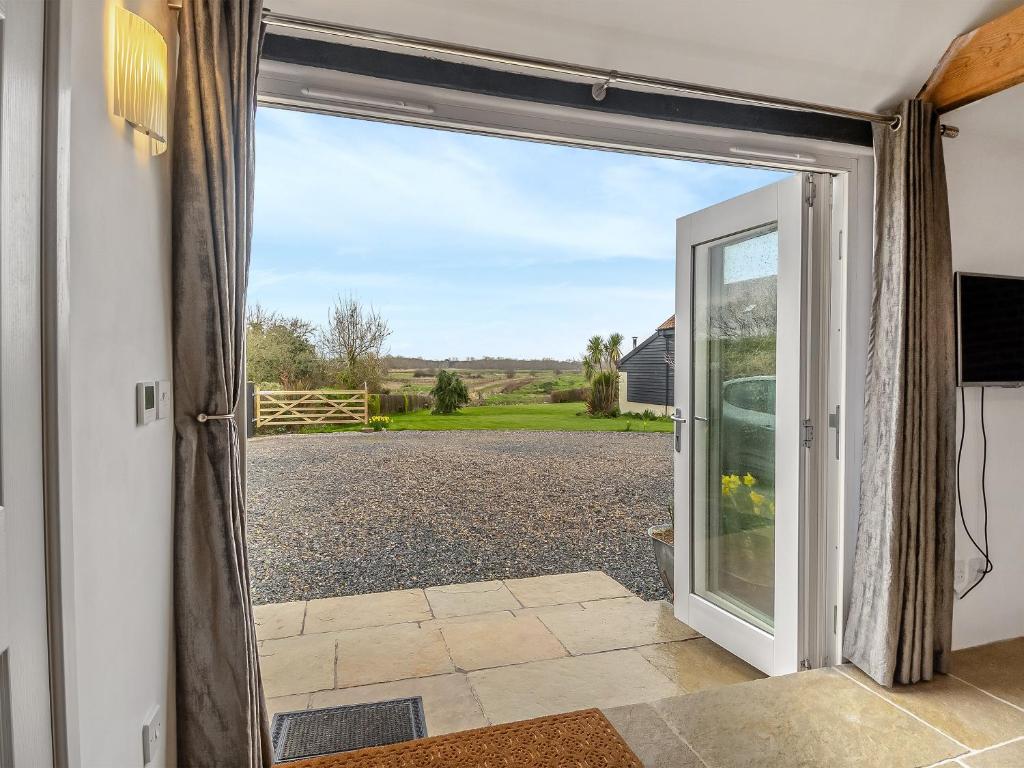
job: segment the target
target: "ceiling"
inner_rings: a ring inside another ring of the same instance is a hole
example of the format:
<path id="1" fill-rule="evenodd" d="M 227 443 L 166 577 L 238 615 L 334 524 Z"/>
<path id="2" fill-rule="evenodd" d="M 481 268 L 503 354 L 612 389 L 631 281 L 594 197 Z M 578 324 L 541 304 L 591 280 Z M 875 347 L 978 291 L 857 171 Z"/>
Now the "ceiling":
<path id="1" fill-rule="evenodd" d="M 886 111 L 898 101 L 915 95 L 953 38 L 1020 4 L 1018 0 L 672 0 L 363 0 L 268 0 L 268 6 L 277 12 L 567 62 L 872 111 Z"/>

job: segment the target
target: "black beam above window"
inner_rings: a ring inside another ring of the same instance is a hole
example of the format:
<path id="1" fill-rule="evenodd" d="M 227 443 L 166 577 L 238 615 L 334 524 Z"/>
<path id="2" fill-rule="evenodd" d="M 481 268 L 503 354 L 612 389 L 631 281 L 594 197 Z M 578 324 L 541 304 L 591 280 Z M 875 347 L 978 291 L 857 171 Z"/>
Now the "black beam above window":
<path id="1" fill-rule="evenodd" d="M 263 48 L 263 59 L 458 91 L 665 121 L 837 142 L 862 146 L 872 146 L 871 123 L 848 118 L 690 97 L 657 94 L 610 87 L 604 100 L 599 102 L 593 99 L 590 85 L 413 55 L 397 53 L 344 44 L 268 33 Z"/>

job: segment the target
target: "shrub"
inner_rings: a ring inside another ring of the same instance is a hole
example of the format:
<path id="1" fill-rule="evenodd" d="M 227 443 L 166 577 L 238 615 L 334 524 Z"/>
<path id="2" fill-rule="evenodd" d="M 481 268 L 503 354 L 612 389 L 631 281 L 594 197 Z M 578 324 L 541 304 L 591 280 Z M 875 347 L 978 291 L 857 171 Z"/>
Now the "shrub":
<path id="1" fill-rule="evenodd" d="M 364 385 L 370 391 L 375 391 L 379 392 L 383 389 L 382 384 L 387 372 L 383 358 L 368 355 L 357 359 L 346 365 L 340 361 L 336 361 L 337 372 L 336 377 L 339 385 L 345 389 L 354 390 L 363 389 Z"/>
<path id="2" fill-rule="evenodd" d="M 332 384 L 328 362 L 319 355 L 315 345 L 316 327 L 302 319 L 269 312 L 254 304 L 248 311 L 246 333 L 248 379 L 260 383 L 269 383 L 271 390 L 280 387 L 286 389 L 315 389 Z"/>
<path id="3" fill-rule="evenodd" d="M 465 384 L 457 374 L 442 369 L 438 374 L 435 385 L 430 393 L 434 399 L 433 414 L 452 414 L 469 402 L 469 394 Z"/>
<path id="4" fill-rule="evenodd" d="M 587 411 L 593 416 L 618 416 L 618 374 L 612 370 L 595 374 L 592 378 L 589 397 L 586 401 L 587 405 Z"/>
<path id="5" fill-rule="evenodd" d="M 626 416 L 643 421 L 666 421 L 670 417 L 657 414 L 650 409 L 646 409 L 642 412 L 631 411 L 633 412 L 620 413 L 621 416 Z"/>
<path id="6" fill-rule="evenodd" d="M 432 401 L 430 397 L 424 394 L 410 394 L 401 393 L 397 394 L 379 394 L 370 396 L 370 407 L 372 415 L 389 415 L 399 413 L 408 413 L 418 410 L 431 407 Z"/>
<path id="7" fill-rule="evenodd" d="M 585 402 L 589 397 L 589 388 L 571 388 L 569 389 L 555 390 L 550 393 L 550 402 L 554 403 Z"/>
<path id="8" fill-rule="evenodd" d="M 513 369 L 509 369 L 505 371 L 505 374 L 506 378 L 511 379 L 515 377 L 516 373 L 517 372 Z"/>

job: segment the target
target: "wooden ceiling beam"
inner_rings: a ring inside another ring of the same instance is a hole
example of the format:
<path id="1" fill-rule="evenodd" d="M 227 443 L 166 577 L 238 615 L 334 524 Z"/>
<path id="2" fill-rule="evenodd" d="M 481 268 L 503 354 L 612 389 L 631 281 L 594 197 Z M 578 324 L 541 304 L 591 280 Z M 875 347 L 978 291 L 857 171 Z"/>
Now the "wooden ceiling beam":
<path id="1" fill-rule="evenodd" d="M 919 93 L 918 98 L 932 102 L 940 113 L 955 109 L 1018 84 L 1024 81 L 1024 4 L 972 31 L 956 37 Z"/>

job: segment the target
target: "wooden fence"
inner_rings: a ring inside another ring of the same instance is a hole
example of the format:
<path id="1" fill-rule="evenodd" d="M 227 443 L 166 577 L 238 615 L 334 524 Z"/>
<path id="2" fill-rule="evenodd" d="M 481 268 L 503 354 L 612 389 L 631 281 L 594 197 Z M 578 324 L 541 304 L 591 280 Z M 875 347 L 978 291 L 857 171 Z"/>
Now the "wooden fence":
<path id="1" fill-rule="evenodd" d="M 363 390 L 282 391 L 255 390 L 253 400 L 253 421 L 255 427 L 318 424 L 335 424 L 368 423 L 369 414 L 368 401 L 368 391 Z"/>

